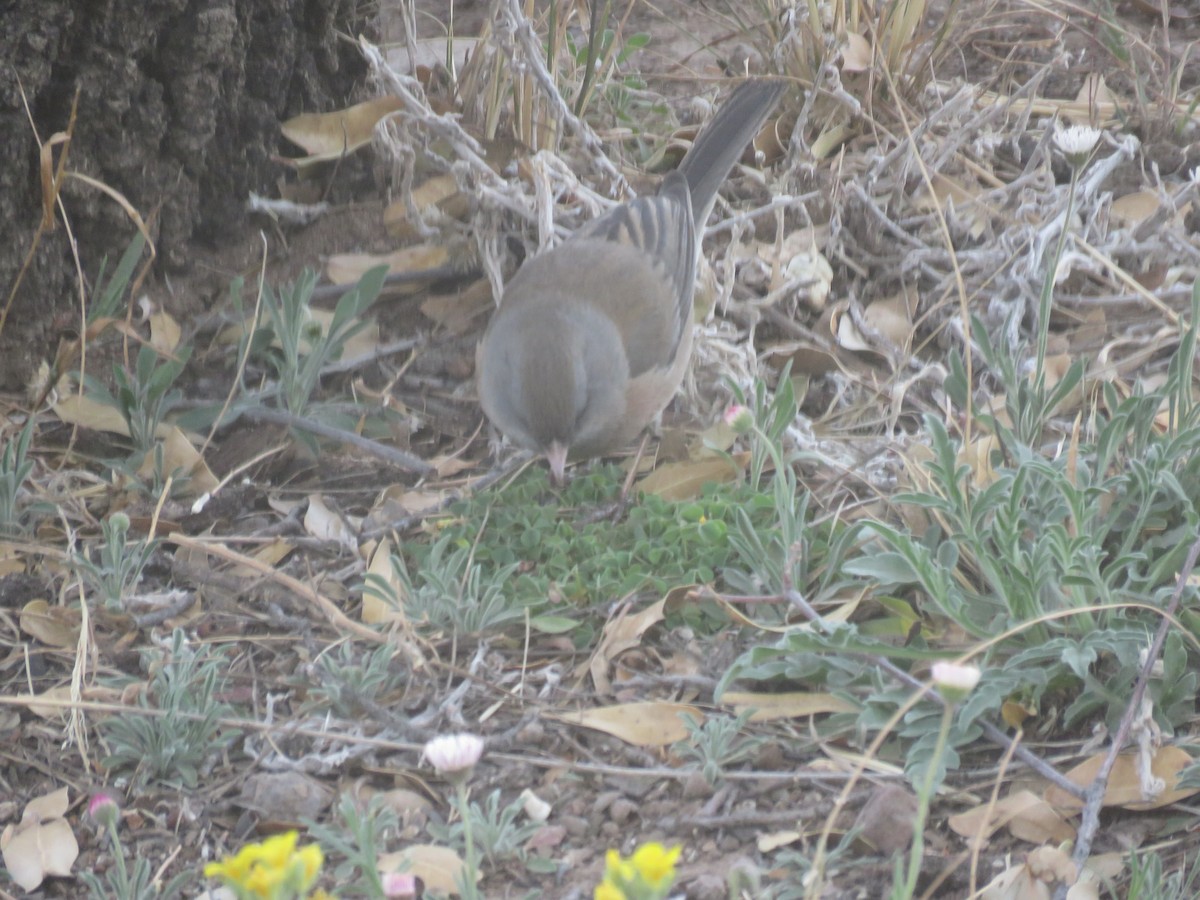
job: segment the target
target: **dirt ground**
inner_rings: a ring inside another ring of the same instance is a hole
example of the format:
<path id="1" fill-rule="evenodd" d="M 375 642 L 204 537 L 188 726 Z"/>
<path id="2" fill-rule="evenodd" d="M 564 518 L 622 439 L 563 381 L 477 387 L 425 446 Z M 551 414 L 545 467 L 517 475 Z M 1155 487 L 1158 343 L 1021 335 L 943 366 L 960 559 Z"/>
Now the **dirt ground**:
<path id="1" fill-rule="evenodd" d="M 640 744 L 566 722 L 572 713 L 608 702 L 684 703 L 712 709 L 715 684 L 756 635 L 733 630 L 700 638 L 688 626 L 657 623 L 612 665 L 607 695 L 587 673 L 598 648 L 507 629 L 470 642 L 396 627 L 386 693 L 349 697 L 351 713 L 310 715 L 312 698 L 330 689 L 321 661 L 345 649 L 361 661 L 377 646 L 362 627 L 362 578 L 380 540 L 429 541 L 428 512 L 450 496 L 469 493 L 493 462 L 472 385 L 474 346 L 492 303 L 484 272 L 450 254 L 449 268 L 413 292 L 392 291 L 380 302 L 376 348 L 396 340 L 416 343 L 328 379 L 324 390 L 401 410 L 375 438 L 435 464 L 435 474 L 421 479 L 354 447 L 325 445 L 315 457 L 275 423 L 247 419 L 217 435 L 203 456 L 217 479 L 237 473 L 201 510 L 186 500 L 120 494 L 135 530 L 182 534 L 155 557 L 138 592 L 184 589 L 198 599 L 185 609 L 101 612 L 86 623 L 83 693 L 69 691 L 78 650 L 16 640 L 26 603 L 76 590 L 61 559 L 76 532 L 92 540 L 117 491 L 105 467 L 114 439 L 50 423 L 41 446 L 76 459 L 61 485 L 40 469 L 46 496 L 59 496 L 72 512 L 40 521 L 36 540 L 62 549 L 53 563 L 10 569 L 0 580 L 0 616 L 6 621 L 0 695 L 57 691 L 95 704 L 134 703 L 153 675 L 146 649 L 168 647 L 172 624 L 226 654 L 229 710 L 246 737 L 206 762 L 195 785 L 184 789 L 107 778 L 99 738 L 83 743 L 56 713 L 0 706 L 0 824 L 15 823 L 29 799 L 68 784 L 76 822 L 88 795 L 105 783 L 121 792 L 129 854 L 181 872 L 284 825 L 331 818 L 336 795 L 381 796 L 401 817 L 386 851 L 429 840 L 425 825 L 447 820 L 449 787 L 420 764 L 420 744 L 439 733 L 469 729 L 486 735 L 489 747 L 470 784 L 477 801 L 497 791 L 505 804 L 529 790 L 553 810 L 523 838 L 522 857 L 484 866 L 482 897 L 591 897 L 607 852 L 651 839 L 684 846 L 675 895 L 702 900 L 729 896 L 729 874 L 741 871 L 741 897 L 802 897 L 804 868 L 865 737 L 843 734 L 829 742 L 806 716 L 749 725 L 755 752 L 713 784 L 665 747 Z M 1184 51 L 1200 37 L 1200 16 L 1168 4 L 1116 3 L 1115 18 L 1161 71 L 1119 64 L 1100 17 L 1060 4 L 1053 16 L 1034 3 L 969 0 L 930 7 L 930 31 L 952 10 L 955 26 L 923 92 L 889 99 L 846 74 L 844 89 L 865 104 L 835 151 L 787 145 L 765 154 L 787 183 L 737 176 L 730 189 L 735 205 L 765 204 L 773 192 L 811 197 L 731 244 L 726 230 L 709 238 L 707 256 L 740 303 L 727 328 L 706 330 L 693 381 L 665 418 L 660 462 L 672 461 L 672 439 L 707 427 L 729 400 L 724 374 L 744 375 L 758 361 L 775 374 L 786 358 L 808 378 L 800 406 L 819 465 L 804 466 L 805 486 L 822 511 L 865 504 L 896 490 L 902 450 L 917 439 L 921 414 L 938 408 L 932 387 L 915 375 L 959 352 L 947 254 L 927 206 L 914 199 L 900 235 L 875 217 L 886 191 L 918 195 L 921 172 L 903 148 L 902 120 L 917 131 L 923 159 L 944 169 L 961 268 L 981 316 L 997 328 L 1020 302 L 1001 268 L 1029 246 L 1017 224 L 1047 214 L 1035 194 L 1065 180 L 1064 171 L 1048 171 L 1021 192 L 986 194 L 1020 177 L 1049 120 L 1103 74 L 1106 92 L 1129 103 L 1106 128 L 1113 141 L 1136 132 L 1140 149 L 1115 169 L 1103 189 L 1120 198 L 1167 183 L 1180 192 L 1200 163 L 1196 116 L 1170 117 L 1160 104 L 1197 93 L 1200 57 Z M 659 137 L 695 123 L 738 72 L 775 73 L 760 36 L 738 31 L 720 3 L 634 2 L 620 31 L 650 35 L 645 48 L 622 63 L 670 106 Z M 402 192 L 395 161 L 370 151 L 327 178 L 357 179 L 362 195 L 307 226 L 268 226 L 267 282 L 293 279 L 305 266 L 326 269 L 338 254 L 391 252 L 400 243 L 385 226 L 385 211 Z M 197 343 L 182 393 L 189 399 L 220 399 L 234 374 L 234 360 L 218 334 L 235 317 L 221 302 L 232 274 L 258 277 L 260 234 L 216 250 L 197 247 L 195 270 L 150 292 Z M 1065 354 L 1096 354 L 1121 335 L 1144 336 L 1134 368 L 1161 371 L 1167 355 L 1152 350 L 1161 312 L 1082 263 L 1062 281 L 1055 347 Z M 1001 751 L 980 741 L 951 774 L 926 827 L 920 896 L 968 897 L 973 859 L 948 817 L 989 796 Z M 1105 249 L 1171 310 L 1187 309 L 1175 266 L 1200 268 L 1193 203 L 1172 217 L 1156 206 L 1135 247 Z M 1161 841 L 1175 860 L 1200 853 L 1200 840 L 1181 807 L 1155 813 L 1107 810 L 1094 853 L 1114 852 Z M 879 847 L 912 816 L 895 765 L 876 768 L 853 789 L 834 836 L 859 822 Z M 781 258 L 758 253 L 802 232 L 830 264 L 830 297 L 801 294 L 771 311 L 745 299 L 767 295 Z M 861 844 L 839 850 L 822 898 L 885 897 L 893 872 L 892 858 Z M 593 124 L 635 187 L 651 188 L 656 177 L 637 170 L 647 149 L 615 107 Z M 497 224 L 498 210 L 483 204 L 423 240 L 414 270 Z M 1033 847 L 998 831 L 975 862 L 981 886 Z M 506 275 L 535 242 L 529 223 L 508 222 L 496 245 Z M 345 542 L 313 525 L 301 501 L 323 495 L 338 519 L 358 530 Z M 1053 762 L 1077 754 L 1088 735 L 1058 733 L 1027 745 Z M 113 863 L 98 837 L 80 827 L 77 870 L 106 871 Z M 455 34 L 477 36 L 489 16 L 490 3 L 455 4 Z M 907 295 L 900 307 L 906 347 L 897 351 L 887 319 L 860 312 Z M 662 598 L 647 592 L 602 598 L 596 609 L 641 608 Z M 85 897 L 78 881 L 51 878 L 33 897 Z M 418 3 L 418 33 L 436 35 L 444 3 Z M 797 93 L 777 127 L 782 141 L 802 111 Z M 404 43 L 400 14 L 385 13 L 387 41 Z M 595 176 L 575 144 L 565 142 L 583 182 Z M 281 582 L 269 550 L 282 542 L 289 548 Z M 989 118 L 983 93 L 1014 100 Z M 233 549 L 223 560 L 200 551 L 205 542 Z M 974 85 L 977 103 L 956 100 L 963 84 Z M 1176 98 L 1163 88 L 1166 72 L 1176 72 Z M 85 707 L 88 725 L 112 707 Z M 15 560 L 34 552 L 16 543 Z"/>

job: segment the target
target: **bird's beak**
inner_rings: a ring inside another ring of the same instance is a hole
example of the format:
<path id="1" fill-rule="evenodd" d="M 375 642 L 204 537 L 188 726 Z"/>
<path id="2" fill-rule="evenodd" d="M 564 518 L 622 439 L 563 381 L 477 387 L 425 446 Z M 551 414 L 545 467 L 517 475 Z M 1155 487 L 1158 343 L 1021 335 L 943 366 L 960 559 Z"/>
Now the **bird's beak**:
<path id="1" fill-rule="evenodd" d="M 565 467 L 569 447 L 557 441 L 553 441 L 546 449 L 545 455 L 551 471 L 552 481 L 555 485 L 560 487 L 565 484 Z"/>

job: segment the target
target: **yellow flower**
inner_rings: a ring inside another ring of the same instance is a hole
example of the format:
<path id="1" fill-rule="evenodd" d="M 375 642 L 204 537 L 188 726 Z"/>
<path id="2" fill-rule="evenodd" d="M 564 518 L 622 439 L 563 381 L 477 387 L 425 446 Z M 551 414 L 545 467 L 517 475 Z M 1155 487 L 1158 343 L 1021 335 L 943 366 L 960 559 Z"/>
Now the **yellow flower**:
<path id="1" fill-rule="evenodd" d="M 275 868 L 281 868 L 285 866 L 293 854 L 298 838 L 298 832 L 290 831 L 285 833 L 274 835 L 261 842 L 261 862 L 265 865 Z"/>
<path id="2" fill-rule="evenodd" d="M 240 884 L 248 875 L 253 867 L 262 860 L 264 853 L 264 844 L 250 844 L 245 846 L 233 857 L 227 857 L 219 862 L 210 863 L 205 866 L 204 873 L 206 877 L 219 877 Z"/>
<path id="3" fill-rule="evenodd" d="M 661 843 L 653 842 L 638 847 L 629 859 L 625 859 L 615 850 L 609 850 L 606 855 L 604 880 L 594 891 L 594 900 L 662 900 L 667 894 L 675 878 L 675 865 L 681 853 L 681 847 L 676 846 L 668 851 Z"/>
<path id="4" fill-rule="evenodd" d="M 253 897 L 266 898 L 274 898 L 279 895 L 288 873 L 285 868 L 262 864 L 255 865 L 241 882 L 241 886 Z"/>
<path id="5" fill-rule="evenodd" d="M 623 859 L 617 850 L 609 849 L 606 854 L 606 865 L 605 880 L 620 885 L 627 885 L 633 882 L 637 876 L 636 870 L 630 862 Z"/>
<path id="6" fill-rule="evenodd" d="M 674 878 L 674 867 L 681 853 L 681 846 L 676 846 L 668 851 L 661 843 L 653 842 L 637 847 L 631 858 L 631 863 L 641 877 L 654 889 L 661 889 L 670 885 Z"/>
<path id="7" fill-rule="evenodd" d="M 626 900 L 626 895 L 620 888 L 613 885 L 606 880 L 595 888 L 594 895 L 594 900 Z"/>
<path id="8" fill-rule="evenodd" d="M 323 862 L 323 852 L 317 844 L 310 844 L 300 849 L 296 854 L 296 858 L 303 867 L 305 889 L 311 885 L 318 875 Z"/>
<path id="9" fill-rule="evenodd" d="M 292 831 L 270 837 L 261 843 L 246 845 L 234 856 L 206 865 L 204 871 L 206 877 L 219 879 L 240 898 L 260 898 L 264 900 L 288 900 L 305 897 L 316 879 L 323 862 L 322 850 L 315 843 L 296 851 L 297 833 Z"/>

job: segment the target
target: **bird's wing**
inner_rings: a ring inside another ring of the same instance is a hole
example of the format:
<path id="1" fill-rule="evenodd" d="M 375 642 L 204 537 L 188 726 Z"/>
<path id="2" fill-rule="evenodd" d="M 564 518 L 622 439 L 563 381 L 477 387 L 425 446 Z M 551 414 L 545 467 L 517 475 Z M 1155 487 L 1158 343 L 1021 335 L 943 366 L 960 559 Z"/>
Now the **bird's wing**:
<path id="1" fill-rule="evenodd" d="M 677 172 L 667 174 L 657 194 L 636 199 L 615 208 L 582 228 L 561 246 L 564 250 L 574 244 L 579 251 L 590 247 L 593 253 L 603 253 L 602 241 L 626 248 L 613 257 L 621 268 L 611 274 L 616 280 L 604 294 L 628 346 L 631 375 L 656 365 L 672 365 L 685 328 L 691 327 L 693 296 L 698 256 L 697 238 L 687 179 Z M 627 272 L 634 282 L 617 290 Z M 656 277 L 661 286 L 653 287 L 640 281 Z M 654 310 L 637 311 L 653 299 Z M 588 284 L 579 287 L 590 294 Z"/>

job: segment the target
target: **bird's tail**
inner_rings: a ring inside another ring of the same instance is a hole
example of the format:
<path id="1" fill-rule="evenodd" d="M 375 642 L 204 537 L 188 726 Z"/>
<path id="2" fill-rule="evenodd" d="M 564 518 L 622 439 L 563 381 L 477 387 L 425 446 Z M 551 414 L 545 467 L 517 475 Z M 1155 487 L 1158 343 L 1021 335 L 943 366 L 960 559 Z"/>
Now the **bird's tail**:
<path id="1" fill-rule="evenodd" d="M 691 195 L 694 218 L 698 233 L 702 229 L 714 205 L 718 190 L 741 155 L 746 145 L 755 137 L 774 108 L 786 88 L 786 82 L 759 79 L 745 82 L 736 89 L 723 104 L 713 119 L 701 131 L 679 166 L 679 171 L 686 177 Z"/>

